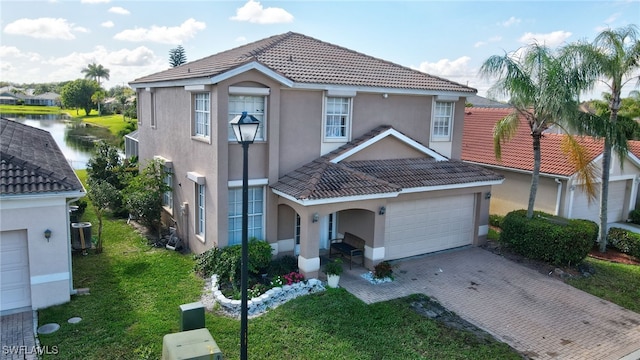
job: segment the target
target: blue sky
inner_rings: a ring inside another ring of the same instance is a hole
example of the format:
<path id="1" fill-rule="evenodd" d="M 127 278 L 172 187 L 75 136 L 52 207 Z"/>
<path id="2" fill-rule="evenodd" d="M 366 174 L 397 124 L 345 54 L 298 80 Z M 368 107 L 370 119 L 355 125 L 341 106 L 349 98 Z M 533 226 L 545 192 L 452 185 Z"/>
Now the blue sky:
<path id="1" fill-rule="evenodd" d="M 82 69 L 94 61 L 110 70 L 110 79 L 102 84 L 107 88 L 127 83 L 139 77 L 167 69 L 169 50 L 179 45 L 184 46 L 189 62 L 269 36 L 294 31 L 334 44 L 474 87 L 484 97 L 492 81 L 478 78 L 477 72 L 482 62 L 492 55 L 501 55 L 536 41 L 555 47 L 578 40 L 592 41 L 599 31 L 607 27 L 616 28 L 640 21 L 640 1 L 393 1 L 260 1 L 254 0 L 232 1 L 116 1 L 104 0 L 58 1 L 0 0 L 0 80 L 19 83 L 34 82 L 54 82 L 83 78 Z M 599 98 L 604 87 L 598 87 L 584 98 Z M 624 88 L 622 96 L 627 96 L 635 82 Z"/>

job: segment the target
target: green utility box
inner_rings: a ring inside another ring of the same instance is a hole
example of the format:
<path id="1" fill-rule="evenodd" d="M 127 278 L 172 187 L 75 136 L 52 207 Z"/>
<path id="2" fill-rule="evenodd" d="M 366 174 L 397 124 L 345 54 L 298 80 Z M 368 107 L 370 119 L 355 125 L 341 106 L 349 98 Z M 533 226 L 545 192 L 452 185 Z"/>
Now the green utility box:
<path id="1" fill-rule="evenodd" d="M 205 314 L 204 305 L 200 302 L 191 303 L 180 305 L 180 311 L 181 315 L 180 322 L 180 331 L 185 331 L 205 328 Z"/>
<path id="2" fill-rule="evenodd" d="M 213 338 L 208 329 L 204 328 L 203 329 L 191 330 L 165 335 L 163 338 L 163 345 L 162 360 L 223 360 L 222 353 Z"/>

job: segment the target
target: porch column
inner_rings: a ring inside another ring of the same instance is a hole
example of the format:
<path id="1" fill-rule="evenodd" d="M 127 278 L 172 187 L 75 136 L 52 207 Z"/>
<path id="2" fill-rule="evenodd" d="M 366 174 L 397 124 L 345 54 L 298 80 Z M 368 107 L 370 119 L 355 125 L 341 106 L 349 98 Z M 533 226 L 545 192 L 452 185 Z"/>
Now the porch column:
<path id="1" fill-rule="evenodd" d="M 383 261 L 385 257 L 385 237 L 386 215 L 374 212 L 373 242 L 371 247 L 365 245 L 365 268 L 372 269 L 377 264 Z"/>
<path id="2" fill-rule="evenodd" d="M 302 274 L 307 278 L 317 278 L 320 268 L 319 245 L 319 236 L 320 234 L 319 221 L 313 222 L 313 212 L 309 211 L 305 213 L 300 213 L 300 252 L 298 258 L 298 266 L 301 274 Z"/>

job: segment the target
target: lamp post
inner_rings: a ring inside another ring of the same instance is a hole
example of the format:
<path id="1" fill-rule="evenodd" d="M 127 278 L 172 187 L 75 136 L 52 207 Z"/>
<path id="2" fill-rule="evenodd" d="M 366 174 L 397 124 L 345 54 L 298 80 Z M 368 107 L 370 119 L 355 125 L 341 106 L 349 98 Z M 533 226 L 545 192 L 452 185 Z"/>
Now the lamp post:
<path id="1" fill-rule="evenodd" d="M 248 282 L 248 149 L 250 144 L 254 142 L 260 122 L 255 117 L 247 114 L 247 112 L 242 112 L 242 114 L 233 118 L 230 123 L 238 143 L 242 145 L 243 151 L 243 172 L 242 195 L 242 231 L 241 290 L 241 318 L 240 341 L 240 356 L 241 360 L 247 360 L 248 326 L 248 294 L 247 290 Z"/>

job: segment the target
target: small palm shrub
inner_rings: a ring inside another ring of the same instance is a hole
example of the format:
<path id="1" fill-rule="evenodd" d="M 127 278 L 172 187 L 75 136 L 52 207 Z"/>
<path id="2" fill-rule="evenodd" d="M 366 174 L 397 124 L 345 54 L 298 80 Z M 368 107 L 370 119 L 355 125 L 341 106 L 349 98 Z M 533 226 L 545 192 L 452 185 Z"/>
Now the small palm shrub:
<path id="1" fill-rule="evenodd" d="M 393 266 L 387 261 L 383 261 L 374 266 L 373 276 L 377 279 L 392 278 L 393 278 Z"/>

